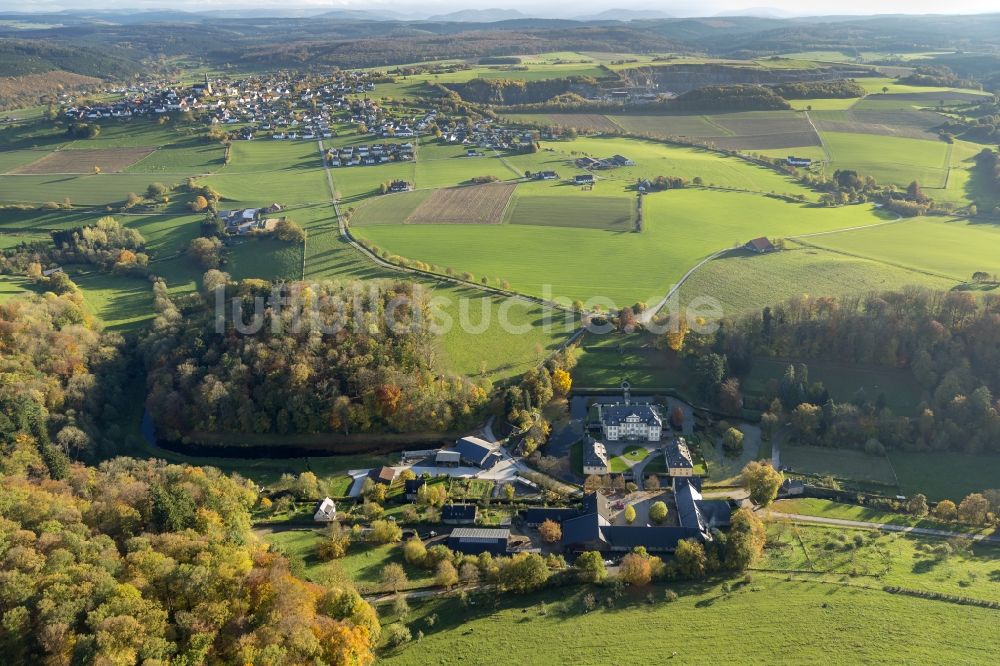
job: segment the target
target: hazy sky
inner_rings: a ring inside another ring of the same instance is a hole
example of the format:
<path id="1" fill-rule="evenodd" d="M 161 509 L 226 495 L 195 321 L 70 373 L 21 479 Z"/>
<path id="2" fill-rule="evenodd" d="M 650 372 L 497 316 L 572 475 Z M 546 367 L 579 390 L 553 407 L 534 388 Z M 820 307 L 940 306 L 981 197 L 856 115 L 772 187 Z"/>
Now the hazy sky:
<path id="1" fill-rule="evenodd" d="M 338 8 L 366 10 L 380 9 L 421 16 L 473 8 L 515 8 L 529 14 L 551 16 L 573 16 L 618 7 L 637 9 L 657 9 L 676 16 L 705 16 L 728 12 L 743 13 L 753 9 L 772 9 L 792 15 L 900 13 L 975 13 L 1000 12 L 1000 4 L 995 0 L 839 0 L 804 1 L 800 0 L 707 0 L 701 2 L 660 2 L 637 6 L 622 0 L 553 0 L 543 3 L 532 0 L 483 0 L 476 2 L 453 0 L 147 0 L 0 0 L 0 10 L 15 11 L 49 11 L 67 9 L 154 9 L 171 8 L 191 11 L 244 8 L 285 10 L 302 7 L 319 11 Z"/>

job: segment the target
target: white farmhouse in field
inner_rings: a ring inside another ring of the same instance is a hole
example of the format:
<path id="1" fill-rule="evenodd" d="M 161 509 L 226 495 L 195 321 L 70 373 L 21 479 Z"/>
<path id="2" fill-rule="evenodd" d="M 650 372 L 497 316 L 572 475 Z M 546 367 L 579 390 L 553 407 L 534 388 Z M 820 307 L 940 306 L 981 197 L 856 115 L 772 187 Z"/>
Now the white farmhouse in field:
<path id="1" fill-rule="evenodd" d="M 314 516 L 314 521 L 321 522 L 333 522 L 336 518 L 336 509 L 334 501 L 331 498 L 327 497 L 318 503 Z"/>

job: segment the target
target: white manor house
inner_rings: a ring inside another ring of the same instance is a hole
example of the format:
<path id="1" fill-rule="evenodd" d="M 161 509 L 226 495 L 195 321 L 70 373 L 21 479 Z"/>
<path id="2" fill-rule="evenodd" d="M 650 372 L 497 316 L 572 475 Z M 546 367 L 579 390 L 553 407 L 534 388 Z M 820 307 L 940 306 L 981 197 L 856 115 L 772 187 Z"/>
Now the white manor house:
<path id="1" fill-rule="evenodd" d="M 651 404 L 632 404 L 630 399 L 628 382 L 623 382 L 624 398 L 623 403 L 597 404 L 598 413 L 605 441 L 639 440 L 652 441 L 659 441 L 662 435 L 663 427 L 663 422 L 657 407 Z"/>

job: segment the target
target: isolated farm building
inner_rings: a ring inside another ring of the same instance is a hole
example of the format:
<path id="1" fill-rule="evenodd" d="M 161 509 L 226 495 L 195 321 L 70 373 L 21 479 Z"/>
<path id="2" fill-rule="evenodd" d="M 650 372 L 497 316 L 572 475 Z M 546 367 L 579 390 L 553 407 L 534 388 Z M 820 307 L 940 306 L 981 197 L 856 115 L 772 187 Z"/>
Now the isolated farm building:
<path id="1" fill-rule="evenodd" d="M 802 496 L 805 491 L 805 485 L 803 481 L 786 478 L 780 487 L 778 493 L 778 497 L 783 497 Z"/>
<path id="2" fill-rule="evenodd" d="M 488 552 L 495 555 L 503 555 L 507 553 L 510 536 L 510 530 L 506 528 L 455 528 L 448 537 L 448 547 L 452 550 L 465 554 L 476 555 L 483 552 Z"/>
<path id="3" fill-rule="evenodd" d="M 608 459 L 606 448 L 604 444 L 590 437 L 586 437 L 583 446 L 582 462 L 584 475 L 605 475 L 609 473 Z"/>
<path id="4" fill-rule="evenodd" d="M 559 176 L 557 172 L 549 170 L 543 171 L 536 172 L 533 176 L 534 179 L 539 180 L 555 180 L 559 178 Z"/>
<path id="5" fill-rule="evenodd" d="M 788 165 L 800 167 L 807 167 L 811 166 L 812 159 L 793 156 L 789 156 L 786 158 L 786 162 Z"/>
<path id="6" fill-rule="evenodd" d="M 441 522 L 448 524 L 474 524 L 478 515 L 478 507 L 474 504 L 461 503 L 463 504 L 448 504 L 442 507 L 441 512 Z"/>
<path id="7" fill-rule="evenodd" d="M 462 438 L 456 442 L 455 448 L 460 455 L 461 462 L 467 464 L 486 469 L 490 469 L 499 461 L 499 457 L 494 453 L 492 444 L 480 438 L 472 436 L 468 436 Z"/>
<path id="8" fill-rule="evenodd" d="M 667 472 L 672 478 L 693 476 L 693 464 L 688 446 L 683 438 L 676 438 L 667 444 L 665 448 L 665 455 Z"/>
<path id="9" fill-rule="evenodd" d="M 334 501 L 329 497 L 325 497 L 322 501 L 318 502 L 316 508 L 314 515 L 314 521 L 321 522 L 330 522 L 336 520 L 336 509 Z"/>
<path id="10" fill-rule="evenodd" d="M 382 466 L 381 468 L 373 469 L 369 472 L 369 478 L 370 478 L 377 483 L 381 483 L 386 485 L 390 485 L 395 477 L 395 471 L 392 467 Z"/>
<path id="11" fill-rule="evenodd" d="M 402 180 L 393 180 L 390 184 L 389 188 L 389 192 L 396 193 L 409 191 L 413 189 L 412 184 L 406 181 Z"/>
<path id="12" fill-rule="evenodd" d="M 578 185 L 583 184 L 593 184 L 595 181 L 595 177 L 591 174 L 580 174 L 574 176 L 573 182 Z"/>
<path id="13" fill-rule="evenodd" d="M 759 237 L 748 242 L 744 245 L 744 249 L 756 253 L 761 254 L 775 251 L 776 247 L 772 244 L 770 240 L 765 237 Z"/>
<path id="14" fill-rule="evenodd" d="M 628 158 L 617 154 L 607 160 L 610 164 L 616 167 L 629 166 L 634 166 L 635 162 Z"/>
<path id="15" fill-rule="evenodd" d="M 413 500 L 417 499 L 418 492 L 420 488 L 426 485 L 426 479 L 420 478 L 415 479 L 410 479 L 405 481 L 405 498 L 408 500 Z"/>
<path id="16" fill-rule="evenodd" d="M 649 404 L 631 404 L 627 402 L 623 404 L 599 404 L 600 422 L 605 439 L 609 441 L 634 440 L 659 441 L 662 434 L 662 419 L 656 407 Z"/>

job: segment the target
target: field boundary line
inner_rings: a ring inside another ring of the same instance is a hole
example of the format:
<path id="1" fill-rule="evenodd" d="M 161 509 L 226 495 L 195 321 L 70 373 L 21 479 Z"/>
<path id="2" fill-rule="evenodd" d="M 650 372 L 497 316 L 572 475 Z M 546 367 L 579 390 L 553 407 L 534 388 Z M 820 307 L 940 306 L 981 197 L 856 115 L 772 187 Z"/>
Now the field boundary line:
<path id="1" fill-rule="evenodd" d="M 789 238 L 802 246 L 842 255 L 879 263 L 915 273 L 948 280 L 960 284 L 966 282 L 958 277 L 954 276 L 914 267 L 880 258 L 873 257 L 811 243 L 805 241 Z"/>
<path id="2" fill-rule="evenodd" d="M 810 126 L 813 130 L 820 142 L 820 145 L 827 158 L 827 163 L 832 163 L 834 158 L 827 145 L 821 133 L 814 123 L 808 111 L 804 111 L 805 116 Z"/>
<path id="3" fill-rule="evenodd" d="M 709 115 L 703 114 L 701 116 L 705 121 L 709 125 L 723 132 L 723 135 L 729 137 L 734 137 L 738 135 L 731 130 L 713 120 Z"/>

